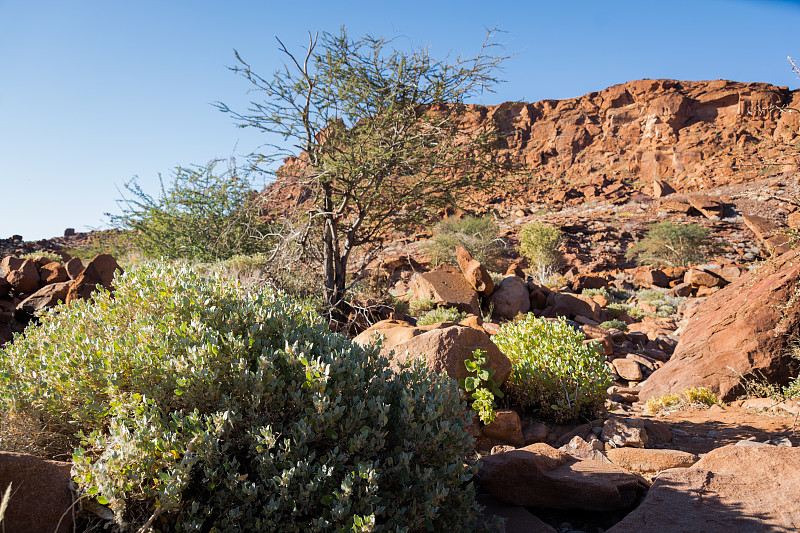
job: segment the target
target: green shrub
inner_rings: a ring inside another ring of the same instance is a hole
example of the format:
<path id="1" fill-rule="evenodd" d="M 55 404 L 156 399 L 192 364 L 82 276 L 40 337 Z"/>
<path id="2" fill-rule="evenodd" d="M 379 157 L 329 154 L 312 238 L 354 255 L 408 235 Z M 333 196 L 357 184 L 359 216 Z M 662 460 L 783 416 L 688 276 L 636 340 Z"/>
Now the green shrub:
<path id="1" fill-rule="evenodd" d="M 500 349 L 512 361 L 512 372 L 506 384 L 506 395 L 511 403 L 544 418 L 561 422 L 592 416 L 603 406 L 607 388 L 611 383 L 611 374 L 603 358 L 592 343 L 583 344 L 584 336 L 568 325 L 564 319 L 553 321 L 527 314 L 522 320 L 504 325 L 493 340 Z"/>
<path id="2" fill-rule="evenodd" d="M 652 226 L 643 238 L 634 244 L 626 253 L 626 257 L 630 259 L 634 258 L 641 264 L 684 266 L 702 261 L 712 249 L 709 230 L 695 223 L 683 225 L 666 222 L 662 222 Z"/>
<path id="3" fill-rule="evenodd" d="M 467 315 L 457 309 L 449 307 L 439 307 L 425 313 L 418 319 L 417 324 L 421 326 L 424 325 L 430 325 L 442 322 L 459 322 L 465 319 Z"/>
<path id="4" fill-rule="evenodd" d="M 204 166 L 178 167 L 174 172 L 171 185 L 167 188 L 161 180 L 161 194 L 157 199 L 144 192 L 134 178 L 124 186 L 131 197 L 122 200 L 123 214 L 111 216 L 111 222 L 122 230 L 133 230 L 127 235 L 139 250 L 148 257 L 175 259 L 182 258 L 204 261 L 226 259 L 236 255 L 257 253 L 266 249 L 265 235 L 270 234 L 269 228 L 258 218 L 258 198 L 247 177 L 233 167 L 224 172 L 216 172 L 218 161 L 214 160 Z"/>
<path id="5" fill-rule="evenodd" d="M 720 405 L 724 405 L 716 394 L 709 389 L 702 387 L 691 387 L 693 388 L 683 390 L 680 394 L 669 394 L 648 399 L 645 405 L 645 413 L 653 415 L 666 410 L 682 410 L 692 406 L 703 406 L 708 407 L 716 404 Z"/>
<path id="6" fill-rule="evenodd" d="M 628 331 L 628 325 L 620 320 L 616 319 L 611 320 L 605 321 L 600 324 L 600 328 L 601 327 L 608 330 L 613 329 L 617 329 L 621 331 Z"/>
<path id="7" fill-rule="evenodd" d="M 520 242 L 519 253 L 528 260 L 530 267 L 536 272 L 552 272 L 557 268 L 562 257 L 560 248 L 563 238 L 563 234 L 559 228 L 540 222 L 535 222 L 525 226 L 520 230 L 519 237 Z"/>
<path id="8" fill-rule="evenodd" d="M 436 304 L 433 298 L 421 298 L 423 299 L 411 300 L 409 303 L 409 313 L 413 316 L 420 316 L 436 308 Z"/>
<path id="9" fill-rule="evenodd" d="M 48 259 L 52 262 L 57 262 L 63 264 L 64 262 L 62 257 L 55 253 L 43 250 L 38 250 L 33 252 L 27 253 L 20 256 L 23 259 L 33 259 L 40 256 L 44 257 Z"/>
<path id="10" fill-rule="evenodd" d="M 455 246 L 460 246 L 467 250 L 473 258 L 482 263 L 487 268 L 496 268 L 505 246 L 504 241 L 498 237 L 499 229 L 495 221 L 490 216 L 482 217 L 466 216 L 460 219 L 448 218 L 441 221 L 434 227 L 434 237 L 425 243 L 424 250 L 430 257 L 433 264 L 437 265 L 444 262 L 456 262 Z"/>
<path id="11" fill-rule="evenodd" d="M 43 313 L 40 322 L 0 353 L 0 396 L 2 408 L 38 420 L 42 427 L 57 429 L 78 446 L 73 456 L 75 481 L 83 494 L 111 507 L 117 522 L 134 531 L 154 515 L 153 529 L 160 531 L 420 531 L 472 531 L 476 515 L 470 469 L 462 460 L 474 443 L 466 431 L 471 416 L 457 383 L 417 365 L 393 373 L 376 348 L 362 348 L 330 330 L 310 309 L 268 289 L 244 290 L 235 280 L 222 276 L 206 278 L 183 266 L 145 264 L 116 279 L 114 297 L 104 292 L 94 294 L 94 302 L 81 301 Z"/>

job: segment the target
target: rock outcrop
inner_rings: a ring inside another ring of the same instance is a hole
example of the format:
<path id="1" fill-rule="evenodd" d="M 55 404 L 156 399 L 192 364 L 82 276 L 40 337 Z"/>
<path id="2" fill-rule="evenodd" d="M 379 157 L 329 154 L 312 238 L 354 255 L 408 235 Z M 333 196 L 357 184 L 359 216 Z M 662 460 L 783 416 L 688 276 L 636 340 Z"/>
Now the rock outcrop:
<path id="1" fill-rule="evenodd" d="M 800 248 L 772 259 L 755 271 L 745 275 L 706 299 L 697 310 L 680 336 L 680 340 L 671 359 L 648 378 L 638 395 L 641 400 L 681 391 L 694 386 L 702 386 L 710 388 L 719 394 L 723 400 L 732 400 L 741 392 L 740 381 L 742 377 L 762 376 L 774 382 L 785 382 L 795 370 L 786 352 L 787 345 L 800 326 Z"/>

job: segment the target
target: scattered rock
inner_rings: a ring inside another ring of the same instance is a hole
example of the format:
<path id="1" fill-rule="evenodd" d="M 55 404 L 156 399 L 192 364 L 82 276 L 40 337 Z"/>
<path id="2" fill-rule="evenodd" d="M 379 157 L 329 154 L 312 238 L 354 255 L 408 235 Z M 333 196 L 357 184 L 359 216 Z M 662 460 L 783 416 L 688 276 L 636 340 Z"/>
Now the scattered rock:
<path id="1" fill-rule="evenodd" d="M 476 291 L 484 296 L 490 296 L 494 290 L 494 283 L 489 273 L 483 265 L 472 257 L 467 250 L 459 246 L 455 247 L 458 265 L 467 281 Z"/>
<path id="2" fill-rule="evenodd" d="M 579 509 L 593 511 L 604 511 L 630 508 L 647 485 L 639 477 L 611 464 L 588 460 L 577 460 L 567 453 L 555 449 L 543 443 L 537 443 L 512 451 L 483 458 L 477 478 L 482 487 L 502 501 L 516 505 L 560 509 Z"/>
<path id="3" fill-rule="evenodd" d="M 494 442 L 509 444 L 516 447 L 521 447 L 525 445 L 525 439 L 523 435 L 521 421 L 519 416 L 514 410 L 508 409 L 501 409 L 495 411 L 495 420 L 482 428 L 483 435 L 489 438 Z"/>
<path id="4" fill-rule="evenodd" d="M 637 418 L 627 418 L 611 417 L 604 424 L 601 436 L 601 440 L 608 443 L 613 447 L 631 447 L 642 448 L 646 446 L 648 442 L 648 437 L 644 425 L 644 420 Z"/>
<path id="5" fill-rule="evenodd" d="M 527 313 L 530 309 L 530 293 L 526 284 L 522 279 L 516 276 L 507 276 L 495 290 L 489 299 L 490 305 L 494 306 L 493 315 L 499 318 L 511 320 L 520 313 Z"/>
<path id="6" fill-rule="evenodd" d="M 62 282 L 46 285 L 20 303 L 16 309 L 31 315 L 40 310 L 47 307 L 54 307 L 59 301 L 64 302 L 72 282 Z"/>
<path id="7" fill-rule="evenodd" d="M 414 300 L 431 299 L 438 305 L 457 308 L 462 311 L 476 315 L 480 313 L 477 293 L 467 281 L 459 270 L 449 264 L 444 264 L 432 271 L 416 275 L 412 280 L 411 289 Z M 91 265 L 87 265 L 87 271 Z"/>
<path id="8" fill-rule="evenodd" d="M 688 467 L 694 464 L 699 459 L 696 455 L 678 450 L 664 449 L 650 449 L 623 447 L 606 450 L 606 456 L 611 462 L 629 471 L 645 475 L 657 473 L 671 468 Z"/>

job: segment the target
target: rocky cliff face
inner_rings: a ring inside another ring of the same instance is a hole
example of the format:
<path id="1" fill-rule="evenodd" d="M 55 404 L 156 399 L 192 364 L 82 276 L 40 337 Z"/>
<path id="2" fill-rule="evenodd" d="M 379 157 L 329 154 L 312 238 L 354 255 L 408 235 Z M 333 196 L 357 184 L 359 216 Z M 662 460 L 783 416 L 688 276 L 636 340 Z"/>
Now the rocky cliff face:
<path id="1" fill-rule="evenodd" d="M 787 107 L 800 108 L 800 92 L 761 83 L 741 83 L 722 80 L 711 81 L 637 80 L 568 100 L 546 100 L 533 103 L 514 102 L 493 106 L 474 106 L 471 121 L 475 123 L 491 119 L 505 136 L 503 145 L 499 147 L 498 157 L 515 159 L 530 171 L 530 176 L 521 180 L 526 199 L 532 201 L 545 199 L 580 200 L 593 196 L 609 185 L 621 182 L 634 189 L 642 189 L 656 178 L 668 178 L 678 191 L 699 190 L 797 168 L 800 137 L 800 112 L 782 109 Z"/>

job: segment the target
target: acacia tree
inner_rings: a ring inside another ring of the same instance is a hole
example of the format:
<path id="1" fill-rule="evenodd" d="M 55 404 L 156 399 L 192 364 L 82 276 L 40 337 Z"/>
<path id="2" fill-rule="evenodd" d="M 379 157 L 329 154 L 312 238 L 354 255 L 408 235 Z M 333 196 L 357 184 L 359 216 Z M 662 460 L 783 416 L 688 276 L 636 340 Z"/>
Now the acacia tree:
<path id="1" fill-rule="evenodd" d="M 496 129 L 481 121 L 468 125 L 466 99 L 490 88 L 497 82 L 498 67 L 504 58 L 495 54 L 494 32 L 489 32 L 477 55 L 468 59 L 434 59 L 425 47 L 408 52 L 395 49 L 393 40 L 370 36 L 351 39 L 344 28 L 337 34 L 325 33 L 312 37 L 303 55 L 295 55 L 278 39 L 286 64 L 269 78 L 260 77 L 236 52 L 237 65 L 231 69 L 248 80 L 262 99 L 252 102 L 247 112 L 237 112 L 218 102 L 220 110 L 231 113 L 241 127 L 254 127 L 292 142 L 291 150 L 273 146 L 270 154 L 255 154 L 256 162 L 263 170 L 265 161 L 273 164 L 289 155 L 297 158 L 276 173 L 277 183 L 289 187 L 302 187 L 306 194 L 296 213 L 284 216 L 302 224 L 303 230 L 296 238 L 321 250 L 320 259 L 326 301 L 330 308 L 342 310 L 347 287 L 348 264 L 358 249 L 363 267 L 374 257 L 390 231 L 409 231 L 432 218 L 443 206 L 469 205 L 475 192 L 496 188 L 509 168 L 493 160 L 491 152 L 497 138 Z"/>

